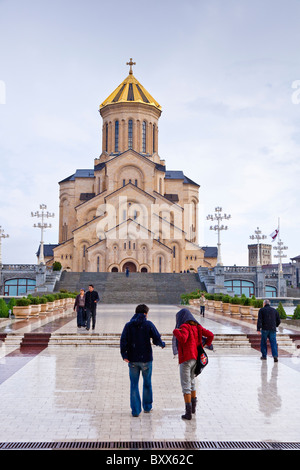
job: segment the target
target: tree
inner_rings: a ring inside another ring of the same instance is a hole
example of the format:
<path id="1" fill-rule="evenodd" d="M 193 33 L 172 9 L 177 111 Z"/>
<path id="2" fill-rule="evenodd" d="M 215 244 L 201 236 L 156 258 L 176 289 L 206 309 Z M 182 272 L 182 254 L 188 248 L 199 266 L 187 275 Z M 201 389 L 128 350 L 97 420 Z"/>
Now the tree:
<path id="1" fill-rule="evenodd" d="M 286 319 L 287 317 L 286 313 L 283 307 L 281 302 L 279 302 L 279 304 L 277 308 L 278 314 L 279 312 L 279 317 L 282 319 Z"/>

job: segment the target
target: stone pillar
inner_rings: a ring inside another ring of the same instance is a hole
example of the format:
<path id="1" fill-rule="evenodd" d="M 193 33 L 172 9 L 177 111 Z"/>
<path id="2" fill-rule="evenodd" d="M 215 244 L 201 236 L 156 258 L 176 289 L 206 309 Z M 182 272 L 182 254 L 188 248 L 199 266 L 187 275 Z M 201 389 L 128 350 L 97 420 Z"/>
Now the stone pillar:
<path id="1" fill-rule="evenodd" d="M 46 265 L 42 264 L 40 264 L 36 266 L 36 286 L 37 290 L 39 290 L 38 288 L 43 285 L 45 284 L 46 278 Z"/>
<path id="2" fill-rule="evenodd" d="M 265 275 L 262 270 L 262 268 L 261 266 L 257 266 L 256 269 L 256 297 L 264 298 L 265 296 Z"/>

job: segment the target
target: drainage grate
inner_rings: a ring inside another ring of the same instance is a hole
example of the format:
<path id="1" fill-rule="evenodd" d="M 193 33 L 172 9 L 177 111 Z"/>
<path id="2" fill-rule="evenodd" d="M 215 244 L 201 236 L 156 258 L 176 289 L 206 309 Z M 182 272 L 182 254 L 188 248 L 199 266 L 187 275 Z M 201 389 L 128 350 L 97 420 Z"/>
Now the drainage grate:
<path id="1" fill-rule="evenodd" d="M 69 442 L 18 442 L 0 443 L 0 450 L 90 450 L 192 450 L 281 450 L 300 450 L 300 442 L 285 442 L 233 441 L 145 441 L 131 442 L 80 442 Z"/>

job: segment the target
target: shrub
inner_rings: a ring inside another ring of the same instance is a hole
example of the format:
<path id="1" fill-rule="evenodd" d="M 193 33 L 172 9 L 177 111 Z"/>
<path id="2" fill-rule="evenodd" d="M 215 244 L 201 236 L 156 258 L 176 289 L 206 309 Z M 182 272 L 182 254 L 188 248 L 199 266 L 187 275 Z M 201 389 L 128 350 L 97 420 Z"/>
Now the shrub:
<path id="1" fill-rule="evenodd" d="M 24 297 L 20 299 L 17 299 L 16 302 L 16 306 L 27 306 L 31 304 L 31 302 L 30 298 L 26 298 Z"/>
<path id="2" fill-rule="evenodd" d="M 61 263 L 57 261 L 54 262 L 52 267 L 53 271 L 60 271 L 62 267 Z"/>
<path id="3" fill-rule="evenodd" d="M 279 312 L 279 317 L 282 319 L 288 318 L 287 317 L 286 313 L 283 307 L 281 302 L 279 302 L 279 304 L 277 308 L 278 314 Z"/>
<path id="4" fill-rule="evenodd" d="M 263 306 L 263 299 L 256 299 L 254 303 L 254 307 L 257 308 L 262 308 Z"/>
<path id="5" fill-rule="evenodd" d="M 48 302 L 52 302 L 56 299 L 55 298 L 53 294 L 48 294 L 46 295 L 45 296 L 45 297 L 47 301 Z"/>
<path id="6" fill-rule="evenodd" d="M 236 294 L 235 296 L 231 298 L 231 304 L 235 304 L 239 305 L 241 304 L 241 300 Z"/>
<path id="7" fill-rule="evenodd" d="M 300 304 L 298 304 L 295 309 L 293 314 L 292 319 L 296 319 L 296 320 L 300 319 Z"/>
<path id="8" fill-rule="evenodd" d="M 218 294 L 214 294 L 213 298 L 214 298 L 215 301 L 222 301 L 223 295 L 219 293 Z"/>
<path id="9" fill-rule="evenodd" d="M 7 304 L 6 303 L 4 299 L 0 298 L 0 316 L 1 318 L 5 318 L 8 317 L 9 313 L 9 309 Z"/>
<path id="10" fill-rule="evenodd" d="M 222 302 L 225 303 L 230 303 L 231 298 L 230 297 L 228 294 L 227 295 L 223 295 L 222 298 Z"/>

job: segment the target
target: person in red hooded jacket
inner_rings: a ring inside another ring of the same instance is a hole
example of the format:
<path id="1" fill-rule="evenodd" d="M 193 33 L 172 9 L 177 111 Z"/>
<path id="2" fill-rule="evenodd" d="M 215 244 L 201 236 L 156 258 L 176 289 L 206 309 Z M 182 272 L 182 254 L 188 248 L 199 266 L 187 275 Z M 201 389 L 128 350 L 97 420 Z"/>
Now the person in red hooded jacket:
<path id="1" fill-rule="evenodd" d="M 174 355 L 178 355 L 180 370 L 180 380 L 185 403 L 185 413 L 181 418 L 189 420 L 192 418 L 192 413 L 195 413 L 197 401 L 195 383 L 195 370 L 198 353 L 197 347 L 200 343 L 203 347 L 203 339 L 205 336 L 205 345 L 210 346 L 214 337 L 213 333 L 203 328 L 197 321 L 188 309 L 184 308 L 179 311 L 176 315 L 176 326 L 173 332 L 173 338 L 172 345 Z"/>

